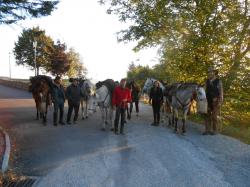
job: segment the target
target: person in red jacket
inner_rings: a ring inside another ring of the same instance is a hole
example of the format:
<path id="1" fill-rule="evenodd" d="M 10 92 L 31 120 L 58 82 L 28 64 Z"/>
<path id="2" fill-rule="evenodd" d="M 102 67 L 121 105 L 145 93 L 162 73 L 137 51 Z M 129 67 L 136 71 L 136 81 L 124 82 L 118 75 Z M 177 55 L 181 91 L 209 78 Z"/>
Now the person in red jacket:
<path id="1" fill-rule="evenodd" d="M 121 123 L 120 130 L 120 134 L 124 134 L 125 113 L 125 112 L 128 103 L 131 102 L 131 93 L 130 89 L 126 88 L 126 79 L 122 79 L 120 82 L 120 85 L 116 87 L 113 93 L 112 98 L 112 105 L 114 109 L 116 109 L 115 119 L 114 124 L 115 128 L 114 130 L 115 134 L 118 134 L 118 126 L 120 117 L 121 115 L 121 120 L 120 125 Z"/>

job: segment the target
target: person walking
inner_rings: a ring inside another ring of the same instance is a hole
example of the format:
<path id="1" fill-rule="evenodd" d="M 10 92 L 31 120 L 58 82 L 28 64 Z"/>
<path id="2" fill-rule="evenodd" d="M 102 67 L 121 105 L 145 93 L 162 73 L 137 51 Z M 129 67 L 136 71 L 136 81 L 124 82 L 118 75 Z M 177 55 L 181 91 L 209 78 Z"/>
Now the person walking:
<path id="1" fill-rule="evenodd" d="M 64 125 L 65 125 L 63 118 L 64 113 L 64 109 L 65 95 L 64 88 L 61 83 L 61 79 L 58 75 L 54 80 L 54 86 L 52 90 L 52 101 L 54 105 L 53 120 L 54 127 L 58 125 L 58 110 L 59 112 L 59 124 Z"/>
<path id="2" fill-rule="evenodd" d="M 133 108 L 133 103 L 135 103 L 136 115 L 138 118 L 139 114 L 139 106 L 140 92 L 140 88 L 133 80 L 131 83 L 131 90 L 132 90 L 131 92 L 132 100 L 130 104 L 130 117 L 131 119 L 131 115 Z"/>
<path id="3" fill-rule="evenodd" d="M 67 124 L 71 125 L 71 116 L 74 109 L 74 115 L 73 122 L 75 125 L 78 118 L 78 115 L 80 103 L 81 94 L 81 90 L 78 84 L 78 80 L 76 79 L 72 79 L 72 84 L 68 86 L 66 92 L 66 96 L 68 100 L 68 109 L 67 120 Z"/>
<path id="4" fill-rule="evenodd" d="M 114 133 L 117 134 L 118 134 L 118 129 L 119 119 L 120 121 L 120 134 L 124 134 L 125 113 L 125 112 L 128 103 L 131 102 L 131 93 L 130 89 L 126 88 L 126 79 L 122 79 L 120 82 L 120 85 L 116 87 L 113 93 L 112 98 L 112 103 L 113 109 L 117 110 L 116 111 L 115 114 L 114 129 Z M 121 121 L 120 119 L 121 117 Z"/>
<path id="5" fill-rule="evenodd" d="M 205 121 L 205 130 L 203 133 L 203 135 L 214 135 L 218 133 L 218 116 L 220 109 L 220 107 L 223 101 L 223 89 L 222 82 L 219 78 L 218 75 L 218 71 L 213 68 L 209 68 L 208 71 L 208 78 L 206 81 L 205 85 L 206 95 L 207 99 L 208 107 L 207 113 Z M 212 130 L 211 128 L 212 125 Z"/>
<path id="6" fill-rule="evenodd" d="M 159 126 L 160 120 L 160 109 L 163 102 L 163 91 L 161 87 L 160 88 L 160 84 L 159 81 L 155 81 L 153 86 L 150 91 L 150 96 L 149 103 L 153 104 L 152 105 L 153 110 L 154 122 L 150 125 L 155 126 Z"/>

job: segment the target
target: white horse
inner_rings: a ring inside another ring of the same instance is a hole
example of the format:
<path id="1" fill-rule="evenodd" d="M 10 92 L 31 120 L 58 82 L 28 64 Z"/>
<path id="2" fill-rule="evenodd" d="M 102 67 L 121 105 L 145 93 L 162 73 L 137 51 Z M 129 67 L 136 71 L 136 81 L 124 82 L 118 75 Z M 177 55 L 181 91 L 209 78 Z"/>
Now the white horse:
<path id="1" fill-rule="evenodd" d="M 112 99 L 112 95 L 107 87 L 108 86 L 103 85 L 102 86 L 96 89 L 96 94 L 97 104 L 99 107 L 101 111 L 102 119 L 102 130 L 106 131 L 106 125 L 110 123 L 111 127 L 111 130 L 114 129 L 113 116 L 114 110 L 113 112 L 112 106 L 112 102 L 111 104 Z"/>
<path id="2" fill-rule="evenodd" d="M 205 89 L 201 86 L 197 84 L 193 83 L 183 83 L 177 87 L 175 93 L 171 96 L 172 98 L 171 105 L 173 108 L 173 112 L 175 123 L 175 130 L 173 131 L 177 132 L 178 120 L 178 111 L 182 111 L 183 115 L 182 120 L 182 133 L 184 134 L 186 131 L 185 123 L 188 111 L 189 111 L 189 108 L 193 99 L 197 101 L 198 102 L 206 100 L 206 98 Z"/>
<path id="3" fill-rule="evenodd" d="M 81 88 L 81 92 L 82 96 L 80 101 L 81 107 L 81 113 L 82 119 L 84 119 L 88 118 L 89 110 L 93 110 L 94 113 L 96 111 L 94 107 L 94 103 L 93 99 L 91 99 L 95 94 L 95 88 L 94 83 L 93 85 L 89 79 L 86 79 L 82 84 Z"/>

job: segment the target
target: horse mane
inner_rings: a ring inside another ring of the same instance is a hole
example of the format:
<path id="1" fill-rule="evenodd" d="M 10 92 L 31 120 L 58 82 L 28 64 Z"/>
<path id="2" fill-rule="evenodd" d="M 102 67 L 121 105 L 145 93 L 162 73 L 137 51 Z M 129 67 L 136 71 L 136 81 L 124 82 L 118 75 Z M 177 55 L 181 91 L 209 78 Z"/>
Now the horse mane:
<path id="1" fill-rule="evenodd" d="M 104 85 L 106 86 L 111 93 L 113 93 L 114 89 L 115 89 L 116 85 L 113 79 L 105 79 L 107 80 L 97 82 L 96 85 L 96 87 L 97 89 Z"/>
<path id="2" fill-rule="evenodd" d="M 40 87 L 42 81 L 45 81 L 48 85 L 51 91 L 52 88 L 53 90 L 54 85 L 51 77 L 44 75 L 36 75 L 38 76 L 30 77 L 31 86 L 29 90 L 31 92 L 33 92 L 36 88 Z"/>
<path id="3" fill-rule="evenodd" d="M 180 83 L 180 86 L 177 88 L 181 89 L 185 89 L 191 86 L 196 86 L 200 85 L 194 82 L 183 82 L 185 83 Z"/>

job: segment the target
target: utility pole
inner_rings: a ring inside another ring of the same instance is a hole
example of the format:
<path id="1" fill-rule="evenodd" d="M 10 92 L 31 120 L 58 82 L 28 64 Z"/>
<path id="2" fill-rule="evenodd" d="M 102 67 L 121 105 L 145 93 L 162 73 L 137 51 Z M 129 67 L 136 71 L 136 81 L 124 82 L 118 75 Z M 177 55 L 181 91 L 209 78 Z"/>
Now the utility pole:
<path id="1" fill-rule="evenodd" d="M 11 62 L 10 58 L 11 52 L 9 52 L 9 77 L 11 80 Z"/>
<path id="2" fill-rule="evenodd" d="M 36 76 L 38 72 L 37 71 L 36 57 L 36 54 L 37 42 L 35 39 L 33 42 L 34 54 L 34 58 L 35 72 L 35 76 Z"/>

